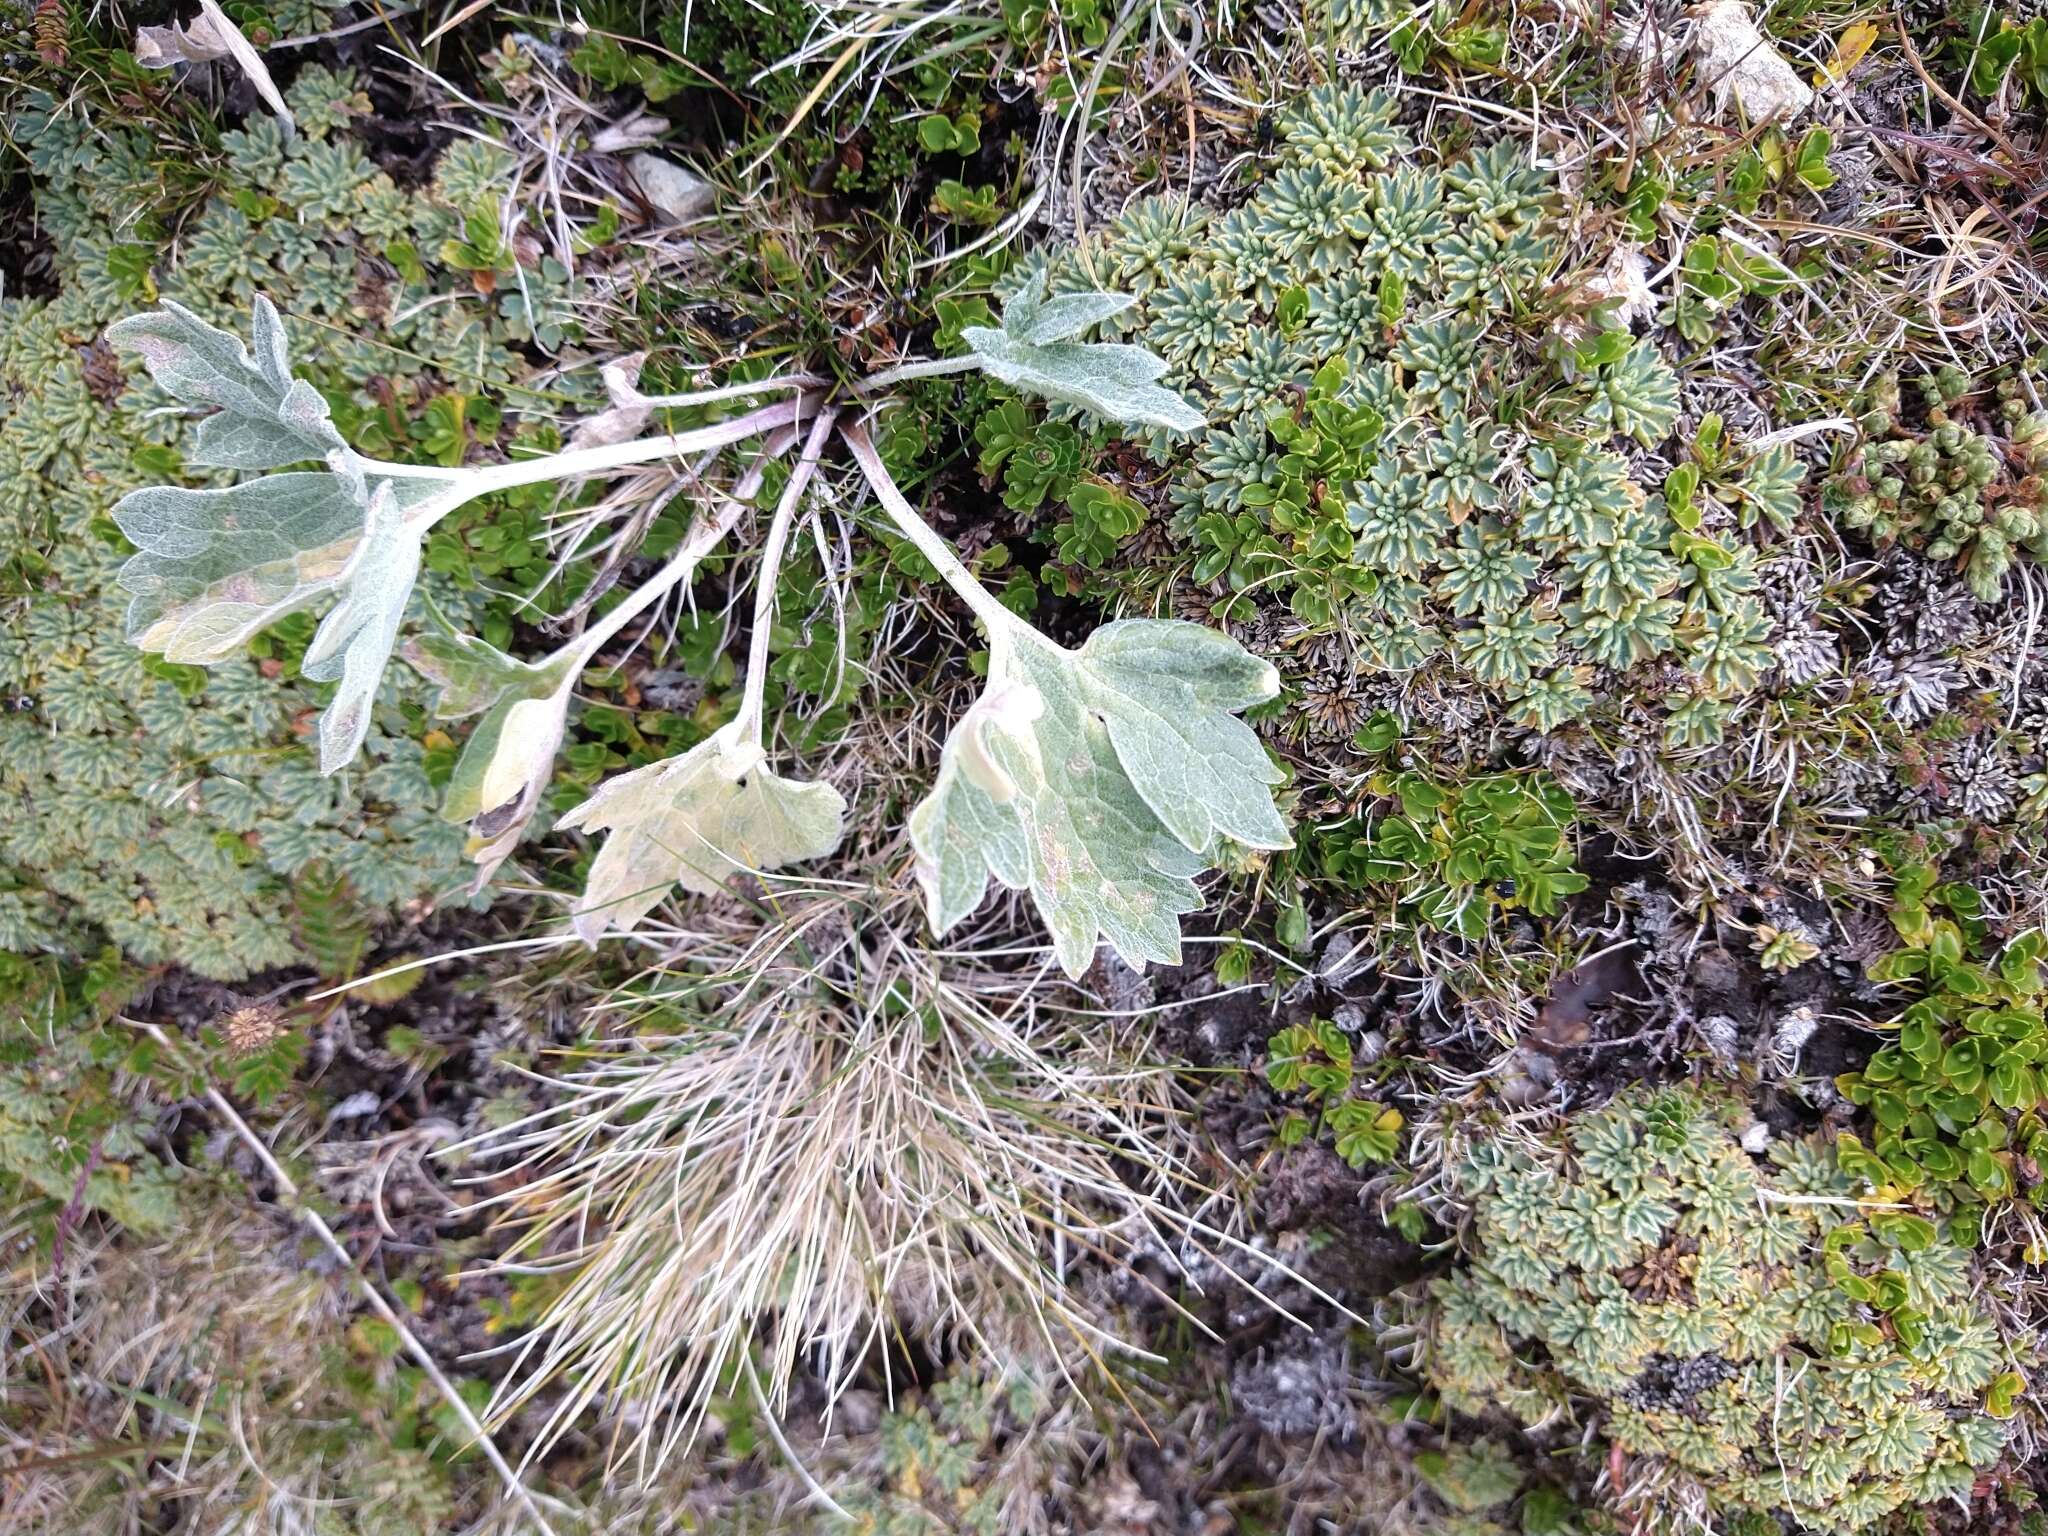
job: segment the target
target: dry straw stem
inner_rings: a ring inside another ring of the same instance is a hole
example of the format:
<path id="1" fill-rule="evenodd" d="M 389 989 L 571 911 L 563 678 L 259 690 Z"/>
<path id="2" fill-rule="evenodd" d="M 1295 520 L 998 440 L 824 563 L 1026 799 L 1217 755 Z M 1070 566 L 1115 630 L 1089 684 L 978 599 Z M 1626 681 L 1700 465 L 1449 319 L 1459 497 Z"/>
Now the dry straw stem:
<path id="1" fill-rule="evenodd" d="M 552 1379 L 567 1380 L 534 1441 L 536 1454 L 593 1405 L 613 1416 L 612 1454 L 649 1475 L 693 1437 L 708 1403 L 760 1368 L 767 1411 L 783 1412 L 798 1366 L 811 1362 L 834 1398 L 900 1326 L 927 1337 L 961 1337 L 985 1357 L 1049 1359 L 1065 1372 L 1121 1347 L 1068 1287 L 1073 1265 L 1240 1242 L 1207 1221 L 1183 1104 L 1170 1071 L 1149 1065 L 1143 1024 L 1060 1015 L 1040 969 L 1016 969 L 968 951 L 925 948 L 915 896 L 898 889 L 775 885 L 766 913 L 731 904 L 706 914 L 683 959 L 615 998 L 619 1035 L 557 1080 L 561 1104 L 461 1148 L 519 1186 L 495 1199 L 528 1232 L 507 1267 L 565 1277 L 492 1408 L 498 1418 L 518 1410 Z"/>
<path id="2" fill-rule="evenodd" d="M 502 1455 L 490 1435 L 430 1353 L 317 1212 L 303 1202 L 298 1186 L 224 1095 L 209 1085 L 203 1097 L 268 1173 L 295 1215 L 351 1276 L 368 1306 L 397 1336 L 503 1482 L 510 1497 L 519 1504 L 542 1536 L 555 1536 L 537 1501 Z M 156 1023 L 132 1021 L 168 1052 L 177 1050 L 176 1044 Z"/>

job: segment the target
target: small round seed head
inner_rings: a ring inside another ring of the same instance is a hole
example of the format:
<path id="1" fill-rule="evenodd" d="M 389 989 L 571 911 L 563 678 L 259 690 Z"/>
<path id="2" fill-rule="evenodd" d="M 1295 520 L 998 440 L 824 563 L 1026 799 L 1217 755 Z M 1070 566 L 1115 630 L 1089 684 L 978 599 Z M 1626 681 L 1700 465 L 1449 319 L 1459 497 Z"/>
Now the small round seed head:
<path id="1" fill-rule="evenodd" d="M 242 1055 L 252 1054 L 272 1044 L 286 1032 L 286 1020 L 283 1011 L 271 1003 L 256 1003 L 237 1008 L 224 1016 L 220 1022 L 221 1031 L 231 1049 Z"/>

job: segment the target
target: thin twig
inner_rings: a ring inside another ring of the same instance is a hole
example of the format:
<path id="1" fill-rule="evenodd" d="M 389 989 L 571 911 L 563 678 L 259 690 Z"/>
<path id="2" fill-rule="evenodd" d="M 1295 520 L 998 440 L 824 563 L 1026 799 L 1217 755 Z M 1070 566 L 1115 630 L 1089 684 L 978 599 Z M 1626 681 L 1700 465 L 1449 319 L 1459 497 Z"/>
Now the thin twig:
<path id="1" fill-rule="evenodd" d="M 796 1454 L 784 1434 L 762 1385 L 750 1351 L 743 1350 L 739 1358 L 744 1365 L 764 1423 L 772 1439 L 788 1463 L 805 1485 L 812 1500 L 837 1518 L 850 1524 L 854 1523 L 854 1517 L 832 1497 Z"/>

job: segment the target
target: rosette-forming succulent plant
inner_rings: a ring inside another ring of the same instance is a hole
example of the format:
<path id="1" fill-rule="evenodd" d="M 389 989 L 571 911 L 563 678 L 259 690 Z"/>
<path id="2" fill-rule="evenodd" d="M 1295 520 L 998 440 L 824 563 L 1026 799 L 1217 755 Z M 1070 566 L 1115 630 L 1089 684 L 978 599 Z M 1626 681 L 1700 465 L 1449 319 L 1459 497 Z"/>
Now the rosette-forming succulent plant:
<path id="1" fill-rule="evenodd" d="M 1048 260 L 1052 291 L 1080 291 L 1109 279 L 1141 296 L 1125 321 L 1168 361 L 1166 382 L 1205 405 L 1210 425 L 1184 454 L 1156 436 L 1150 446 L 1177 474 L 1178 529 L 1195 547 L 1194 578 L 1226 587 L 1219 613 L 1278 598 L 1305 629 L 1349 633 L 1364 664 L 1396 671 L 1445 665 L 1496 691 L 1524 723 L 1551 730 L 1590 713 L 1606 693 L 1639 702 L 1626 687 L 1602 688 L 1608 674 L 1677 661 L 1694 680 L 1669 708 L 1706 700 L 1705 716 L 1758 682 L 1771 622 L 1752 598 L 1698 572 L 1738 567 L 1744 555 L 1725 534 L 1705 534 L 1632 479 L 1626 454 L 1662 443 L 1677 420 L 1677 378 L 1652 341 L 1598 327 L 1570 346 L 1547 332 L 1566 240 L 1550 172 L 1512 141 L 1485 142 L 1438 164 L 1416 149 L 1383 91 L 1330 82 L 1279 114 L 1280 150 L 1247 201 L 1219 215 L 1149 196 L 1081 248 Z M 1759 461 L 1752 503 L 1779 524 L 1798 491 L 1799 464 L 1783 454 Z"/>
<path id="2" fill-rule="evenodd" d="M 1824 486 L 1825 503 L 1844 524 L 1881 541 L 1903 540 L 1933 560 L 1955 563 L 1978 599 L 1995 602 L 2016 555 L 2048 561 L 2048 411 L 2029 409 L 2016 378 L 1982 390 L 1955 365 L 1921 376 L 1909 398 L 1895 373 L 1884 376 L 1859 400 L 1859 435 Z"/>
<path id="3" fill-rule="evenodd" d="M 1478 1415 L 1503 1410 L 1532 1425 L 1577 1402 L 1597 1405 L 1603 1433 L 1618 1453 L 1697 1484 L 1720 1515 L 1786 1513 L 1803 1529 L 1862 1531 L 1900 1507 L 1964 1493 L 2001 1452 L 2021 1379 L 2006 1341 L 1973 1301 L 1972 1256 L 1910 1211 L 1859 1208 L 1859 1186 L 1820 1138 L 1776 1142 L 1767 1158 L 1748 1151 L 1751 1116 L 1717 1089 L 1635 1089 L 1534 1143 L 1475 1136 L 1454 1169 L 1455 1187 L 1472 1208 L 1472 1254 L 1457 1272 L 1434 1286 L 1427 1372 L 1449 1408 Z"/>

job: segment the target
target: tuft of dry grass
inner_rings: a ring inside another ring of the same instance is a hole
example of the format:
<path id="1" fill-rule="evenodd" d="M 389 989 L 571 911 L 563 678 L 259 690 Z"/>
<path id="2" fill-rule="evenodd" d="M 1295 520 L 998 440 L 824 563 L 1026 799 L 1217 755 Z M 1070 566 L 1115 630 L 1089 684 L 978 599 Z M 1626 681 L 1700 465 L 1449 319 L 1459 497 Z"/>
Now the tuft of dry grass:
<path id="1" fill-rule="evenodd" d="M 669 962 L 608 1000 L 612 1031 L 559 1075 L 560 1103 L 466 1148 L 517 1188 L 497 1198 L 505 1219 L 527 1227 L 511 1263 L 560 1275 L 563 1284 L 516 1355 L 494 1410 L 508 1415 L 560 1378 L 535 1444 L 543 1447 L 600 1402 L 613 1426 L 612 1455 L 648 1475 L 692 1439 L 713 1397 L 752 1389 L 769 1415 L 781 1413 L 800 1365 L 837 1395 L 901 1330 L 961 1345 L 986 1361 L 1027 1361 L 1080 1380 L 1120 1343 L 1067 1282 L 1075 1266 L 1236 1245 L 1212 1217 L 1187 1110 L 1172 1072 L 1152 1065 L 1145 1021 L 1060 1009 L 1041 962 L 1019 965 L 1019 954 L 928 949 L 913 896 L 896 887 L 815 884 L 777 888 L 754 910 L 727 905 L 677 941 Z"/>

